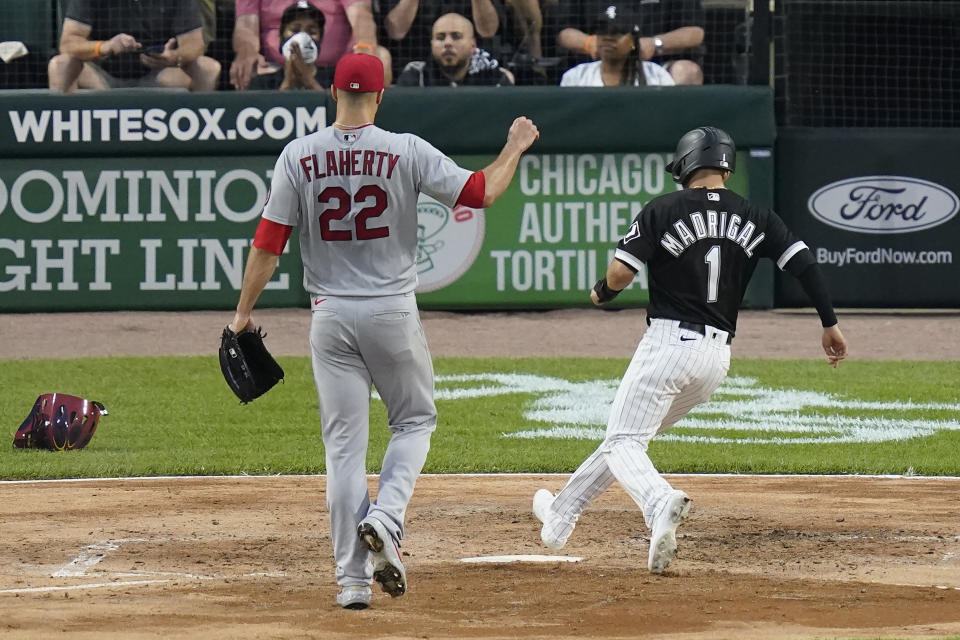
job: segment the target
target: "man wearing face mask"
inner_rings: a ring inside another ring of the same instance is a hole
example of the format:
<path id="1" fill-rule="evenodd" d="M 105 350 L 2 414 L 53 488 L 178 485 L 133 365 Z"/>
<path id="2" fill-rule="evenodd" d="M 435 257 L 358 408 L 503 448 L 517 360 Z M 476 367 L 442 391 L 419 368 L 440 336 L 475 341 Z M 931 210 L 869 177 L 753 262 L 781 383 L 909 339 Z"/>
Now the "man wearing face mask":
<path id="1" fill-rule="evenodd" d="M 290 0 L 235 0 L 236 14 L 233 36 L 233 46 L 236 56 L 230 67 L 230 83 L 238 90 L 247 90 L 255 76 L 274 73 L 284 68 L 287 63 L 281 49 L 284 40 L 281 33 L 282 16 L 289 8 Z M 315 65 L 333 67 L 342 56 L 350 52 L 375 55 L 385 63 L 385 85 L 392 82 L 390 53 L 377 43 L 376 30 L 370 0 L 297 0 L 294 4 L 299 10 L 312 6 L 322 12 L 324 19 L 322 26 L 323 34 L 322 42 Z"/>
<path id="2" fill-rule="evenodd" d="M 317 66 L 295 42 L 290 44 L 290 55 L 286 57 L 283 67 L 272 73 L 256 75 L 250 81 L 249 90 L 322 90 L 331 85 L 334 71 L 333 67 Z M 325 22 L 324 14 L 320 10 L 306 2 L 298 2 L 287 7 L 283 12 L 280 29 L 280 50 L 283 51 L 283 45 L 296 33 L 307 33 L 313 40 L 318 52 L 320 48 Z"/>
<path id="3" fill-rule="evenodd" d="M 398 78 L 397 86 L 490 86 L 513 85 L 514 81 L 511 73 L 499 65 L 498 61 L 477 47 L 472 23 L 460 14 L 450 13 L 440 17 L 433 25 L 431 40 L 431 56 L 429 60 L 410 62 Z"/>

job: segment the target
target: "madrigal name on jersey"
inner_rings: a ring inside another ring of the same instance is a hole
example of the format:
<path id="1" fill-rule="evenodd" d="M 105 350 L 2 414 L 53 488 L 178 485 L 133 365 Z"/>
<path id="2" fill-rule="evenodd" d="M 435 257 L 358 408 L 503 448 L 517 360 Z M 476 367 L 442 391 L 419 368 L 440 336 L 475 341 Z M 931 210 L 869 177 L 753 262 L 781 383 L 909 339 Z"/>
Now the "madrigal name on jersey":
<path id="1" fill-rule="evenodd" d="M 741 227 L 743 221 L 739 215 L 708 210 L 704 213 L 695 211 L 687 216 L 687 221 L 680 219 L 673 223 L 673 233 L 666 231 L 661 238 L 660 245 L 674 257 L 679 257 L 686 249 L 698 241 L 706 238 L 727 239 L 741 245 L 747 255 L 752 258 L 754 251 L 764 239 L 765 234 L 761 233 L 755 237 L 756 225 L 749 220 Z"/>

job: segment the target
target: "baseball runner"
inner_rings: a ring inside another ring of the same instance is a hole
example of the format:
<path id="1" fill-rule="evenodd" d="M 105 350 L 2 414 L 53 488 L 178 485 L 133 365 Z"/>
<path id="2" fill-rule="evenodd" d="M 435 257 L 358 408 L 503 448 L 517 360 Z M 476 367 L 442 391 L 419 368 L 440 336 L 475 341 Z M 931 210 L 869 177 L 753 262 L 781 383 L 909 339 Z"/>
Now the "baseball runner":
<path id="1" fill-rule="evenodd" d="M 273 274 L 293 227 L 299 228 L 305 287 L 311 298 L 312 316 L 310 343 L 326 455 L 328 503 L 338 586 L 337 604 L 351 610 L 369 607 L 372 578 L 391 596 L 402 596 L 408 587 L 398 547 L 404 533 L 405 512 L 429 449 L 431 435 L 436 425 L 433 367 L 416 305 L 417 201 L 421 191 L 449 206 L 487 207 L 503 193 L 513 178 L 520 156 L 540 136 L 534 123 L 521 116 L 510 126 L 505 146 L 491 165 L 475 173 L 461 168 L 428 143 L 415 135 L 391 133 L 372 124 L 383 96 L 383 66 L 377 57 L 364 54 L 347 54 L 336 65 L 332 93 L 338 108 L 333 126 L 288 143 L 276 163 L 270 193 L 250 251 L 237 310 L 230 327 L 235 333 L 252 325 L 251 314 L 256 301 Z M 376 500 L 371 503 L 367 488 L 365 463 L 368 440 L 371 385 L 375 385 L 387 408 L 391 437 L 383 460 Z"/>
<path id="2" fill-rule="evenodd" d="M 590 295 L 595 305 L 605 304 L 627 286 L 644 263 L 648 268 L 650 300 L 647 311 L 648 327 L 616 392 L 603 443 L 582 463 L 556 497 L 545 488 L 535 492 L 532 511 L 542 523 L 541 539 L 550 549 L 563 548 L 584 508 L 616 480 L 637 503 L 651 532 L 648 569 L 661 574 L 676 556 L 676 528 L 688 515 L 691 499 L 682 491 L 673 489 L 657 471 L 646 453 L 650 440 L 709 398 L 725 377 L 730 363 L 730 344 L 735 333 L 738 310 L 748 282 L 760 257 L 767 257 L 796 278 L 815 305 L 823 326 L 822 344 L 830 364 L 835 367 L 847 355 L 847 344 L 839 329 L 822 273 L 807 246 L 792 234 L 775 212 L 755 205 L 723 187 L 735 167 L 735 145 L 729 134 L 712 127 L 700 127 L 685 134 L 679 141 L 674 160 L 666 168 L 685 189 L 655 198 L 644 207 L 619 243 L 605 277 L 596 283 Z"/>

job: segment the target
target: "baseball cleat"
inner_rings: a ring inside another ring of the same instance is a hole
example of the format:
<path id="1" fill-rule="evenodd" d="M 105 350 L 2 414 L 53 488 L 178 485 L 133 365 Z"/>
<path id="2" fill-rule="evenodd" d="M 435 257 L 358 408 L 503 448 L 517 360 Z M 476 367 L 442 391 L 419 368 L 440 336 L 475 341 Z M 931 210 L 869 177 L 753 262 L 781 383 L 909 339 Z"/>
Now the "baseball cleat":
<path id="1" fill-rule="evenodd" d="M 362 610 L 368 608 L 371 600 L 371 590 L 369 586 L 364 585 L 342 586 L 337 594 L 336 598 L 337 604 L 346 609 L 357 610 Z"/>
<path id="2" fill-rule="evenodd" d="M 373 577 L 381 586 L 384 591 L 392 597 L 399 597 L 405 593 L 407 584 L 405 570 L 400 555 L 397 543 L 378 519 L 370 517 L 361 522 L 358 527 L 358 535 L 362 543 L 372 554 L 374 572 Z"/>
<path id="3" fill-rule="evenodd" d="M 555 497 L 551 492 L 545 489 L 538 489 L 535 494 L 533 500 L 533 513 L 543 524 L 541 531 L 541 539 L 546 546 L 554 551 L 562 549 L 573 530 L 575 525 L 561 519 L 552 512 L 551 507 Z"/>
<path id="4" fill-rule="evenodd" d="M 540 489 L 535 492 L 533 499 L 533 510 L 534 514 L 542 523 L 546 522 L 549 516 L 550 507 L 554 499 L 554 495 L 549 491 L 545 489 Z"/>
<path id="5" fill-rule="evenodd" d="M 688 517 L 690 506 L 690 499 L 683 491 L 675 491 L 666 501 L 660 513 L 656 518 L 652 528 L 648 564 L 649 570 L 654 573 L 662 573 L 669 565 L 675 557 L 677 548 L 676 535 L 676 528 Z"/>

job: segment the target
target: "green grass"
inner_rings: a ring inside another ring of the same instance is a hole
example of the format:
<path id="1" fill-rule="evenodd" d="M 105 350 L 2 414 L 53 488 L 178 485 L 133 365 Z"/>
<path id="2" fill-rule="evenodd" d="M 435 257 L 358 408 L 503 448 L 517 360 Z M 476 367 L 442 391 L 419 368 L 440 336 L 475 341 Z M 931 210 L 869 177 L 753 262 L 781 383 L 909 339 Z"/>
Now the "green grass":
<path id="1" fill-rule="evenodd" d="M 317 402 L 308 358 L 280 358 L 287 375 L 286 383 L 246 407 L 238 404 L 223 382 L 215 357 L 113 358 L 74 360 L 17 360 L 0 362 L 0 419 L 8 444 L 0 447 L 0 479 L 165 475 L 317 473 L 325 471 Z M 843 444 L 713 444 L 654 440 L 649 453 L 660 470 L 672 472 L 840 473 L 960 475 L 960 431 L 941 431 L 928 436 L 890 442 Z M 425 472 L 570 472 L 597 446 L 598 440 L 522 439 L 504 438 L 501 434 L 547 427 L 523 416 L 538 396 L 524 392 L 490 397 L 437 401 L 440 418 Z M 729 375 L 756 377 L 764 387 L 818 391 L 847 399 L 871 401 L 960 403 L 960 362 L 846 362 L 836 371 L 817 361 L 735 361 Z M 59 453 L 13 449 L 9 444 L 38 394 L 53 391 L 68 393 L 103 402 L 110 411 L 85 450 Z M 519 372 L 579 382 L 620 379 L 627 364 L 624 359 L 438 359 L 435 364 L 437 375 Z M 367 457 L 370 471 L 377 472 L 389 434 L 383 406 L 377 399 L 371 404 L 371 442 Z M 924 410 L 897 414 L 909 418 L 957 420 L 956 411 Z M 800 413 L 882 416 L 889 411 L 821 410 Z M 446 388 L 471 385 L 445 383 Z"/>

